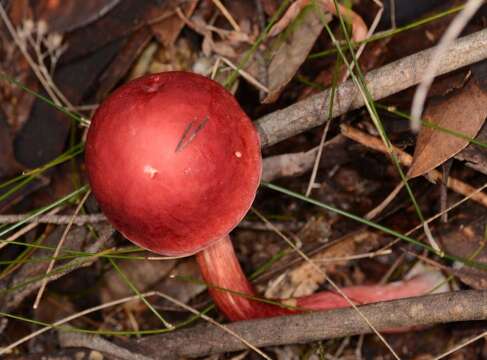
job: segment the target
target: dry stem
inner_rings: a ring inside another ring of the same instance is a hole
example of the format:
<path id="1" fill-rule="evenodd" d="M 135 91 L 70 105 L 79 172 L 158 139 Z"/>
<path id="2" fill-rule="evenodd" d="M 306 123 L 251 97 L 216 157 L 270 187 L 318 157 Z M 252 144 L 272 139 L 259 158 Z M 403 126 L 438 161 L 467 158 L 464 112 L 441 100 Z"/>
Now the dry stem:
<path id="1" fill-rule="evenodd" d="M 343 135 L 367 147 L 381 152 L 389 155 L 389 153 L 382 141 L 378 138 L 367 134 L 355 128 L 343 124 L 341 127 Z M 473 193 L 476 189 L 460 180 L 449 176 L 447 183 L 447 187 L 459 194 L 466 196 Z M 410 166 L 412 162 L 412 156 L 396 147 L 393 147 L 393 150 L 401 164 L 406 166 Z M 474 194 L 471 199 L 487 208 L 487 198 L 486 194 L 480 192 Z M 433 170 L 428 173 L 428 178 L 437 181 L 442 179 L 442 173 L 436 170 Z"/>

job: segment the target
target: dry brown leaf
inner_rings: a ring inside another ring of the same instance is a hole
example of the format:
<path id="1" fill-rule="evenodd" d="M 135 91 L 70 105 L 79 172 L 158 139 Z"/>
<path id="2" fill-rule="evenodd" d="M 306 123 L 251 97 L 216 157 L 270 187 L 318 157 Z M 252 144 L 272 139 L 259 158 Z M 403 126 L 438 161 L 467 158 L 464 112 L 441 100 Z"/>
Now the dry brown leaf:
<path id="1" fill-rule="evenodd" d="M 459 132 L 470 138 L 474 138 L 479 131 L 483 124 L 487 115 L 487 93 L 483 92 L 478 86 L 475 80 L 470 80 L 464 88 L 449 95 L 426 109 L 424 119 L 438 126 L 457 132 Z M 413 162 L 407 175 L 412 178 L 425 174 L 440 165 L 447 160 L 454 156 L 469 144 L 469 140 L 456 136 L 452 135 L 440 130 L 427 127 L 422 127 L 416 142 L 416 146 L 413 158 Z"/>
<path id="2" fill-rule="evenodd" d="M 31 5 L 29 0 L 18 0 L 10 3 L 10 7 L 8 11 L 10 19 L 15 26 L 19 27 L 25 19 L 33 19 L 33 13 Z"/>
<path id="3" fill-rule="evenodd" d="M 121 78 L 127 74 L 130 68 L 137 58 L 143 51 L 152 38 L 152 32 L 146 27 L 145 27 L 131 34 L 131 35 L 127 40 L 124 45 L 118 52 L 118 54 L 101 76 L 100 75 L 99 82 L 100 86 L 98 88 L 95 97 L 98 101 L 102 101 L 115 86 L 120 82 Z"/>
<path id="4" fill-rule="evenodd" d="M 266 97 L 261 101 L 264 103 L 271 103 L 277 100 L 277 99 L 284 88 L 294 76 L 299 68 L 306 59 L 316 40 L 324 28 L 324 24 L 316 12 L 307 10 L 303 15 L 303 17 L 292 32 L 280 46 L 273 55 L 268 72 L 268 84 L 269 92 Z M 331 19 L 331 15 L 327 15 L 326 20 L 328 23 Z M 283 41 L 278 39 L 277 41 Z"/>
<path id="5" fill-rule="evenodd" d="M 466 259 L 470 259 L 481 265 L 487 264 L 487 251 L 486 242 L 484 237 L 486 222 L 485 218 L 486 214 L 483 209 L 470 211 L 459 216 L 452 222 L 439 229 L 439 238 L 443 248 L 446 252 Z M 453 274 L 457 276 L 459 280 L 475 289 L 483 290 L 487 289 L 487 274 L 484 270 L 467 265 L 462 266 L 458 262 L 451 270 Z"/>
<path id="6" fill-rule="evenodd" d="M 173 46 L 185 24 L 183 20 L 175 13 L 174 14 L 158 22 L 151 25 L 151 29 L 158 41 L 166 47 Z M 182 7 L 182 11 L 186 17 L 190 18 L 194 11 L 199 0 L 192 0 L 188 2 L 183 1 L 179 1 L 179 3 L 174 4 L 174 7 L 181 5 Z M 173 7 L 169 10 L 173 12 Z"/>

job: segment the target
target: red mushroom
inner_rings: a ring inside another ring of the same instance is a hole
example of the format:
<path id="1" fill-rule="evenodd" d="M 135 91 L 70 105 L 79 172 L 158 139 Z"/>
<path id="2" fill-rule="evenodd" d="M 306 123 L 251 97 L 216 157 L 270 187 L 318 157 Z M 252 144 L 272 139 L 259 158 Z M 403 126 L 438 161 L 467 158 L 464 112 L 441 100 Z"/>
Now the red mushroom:
<path id="1" fill-rule="evenodd" d="M 93 193 L 110 222 L 128 239 L 140 246 L 156 253 L 166 255 L 190 255 L 195 253 L 204 279 L 210 286 L 210 293 L 221 311 L 231 320 L 238 320 L 279 315 L 295 312 L 286 307 L 264 303 L 248 298 L 255 295 L 237 260 L 228 234 L 241 221 L 253 202 L 259 183 L 261 171 L 261 157 L 258 133 L 233 96 L 217 83 L 202 76 L 184 72 L 168 72 L 143 77 L 130 82 L 119 88 L 100 105 L 92 121 L 86 144 L 86 166 Z M 423 276 L 407 281 L 380 286 L 361 286 L 342 289 L 357 304 L 418 295 L 430 290 L 432 282 Z M 308 297 L 282 302 L 306 309 L 325 309 L 349 306 L 349 301 L 332 292 L 323 292 Z"/>

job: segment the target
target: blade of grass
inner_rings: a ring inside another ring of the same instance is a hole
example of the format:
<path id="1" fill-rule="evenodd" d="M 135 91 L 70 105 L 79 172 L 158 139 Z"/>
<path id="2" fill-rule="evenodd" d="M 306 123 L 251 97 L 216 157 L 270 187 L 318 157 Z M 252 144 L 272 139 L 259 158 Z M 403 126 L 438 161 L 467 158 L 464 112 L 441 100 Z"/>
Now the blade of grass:
<path id="1" fill-rule="evenodd" d="M 174 325 L 165 320 L 164 318 L 140 292 L 134 284 L 130 280 L 118 265 L 114 259 L 109 258 L 108 260 L 124 282 L 138 297 L 150 310 L 161 322 L 166 328 L 170 329 L 174 329 Z"/>
<path id="2" fill-rule="evenodd" d="M 6 347 L 0 349 L 0 355 L 8 352 L 23 343 L 43 333 L 52 329 L 56 329 L 64 331 L 109 335 L 136 335 L 165 333 L 173 330 L 168 328 L 152 330 L 144 330 L 135 332 L 131 331 L 115 331 L 89 330 L 63 326 L 65 324 L 78 318 L 103 309 L 128 302 L 139 298 L 139 295 L 122 298 L 87 309 L 59 320 L 51 324 L 17 315 L 1 312 L 0 311 L 0 316 L 6 317 L 35 325 L 44 326 L 44 328 L 38 330 L 18 340 Z M 201 317 L 199 315 L 190 317 L 189 319 L 178 324 L 179 327 L 185 326 L 190 323 Z M 147 297 L 158 295 L 156 292 L 152 291 L 140 295 Z M 204 309 L 200 314 L 205 314 L 208 310 Z"/>
<path id="3" fill-rule="evenodd" d="M 237 65 L 237 69 L 233 70 L 229 76 L 224 80 L 223 84 L 226 88 L 230 88 L 239 76 L 239 70 L 245 67 L 252 58 L 255 52 L 262 43 L 267 37 L 270 30 L 274 24 L 281 16 L 284 12 L 288 5 L 290 1 L 288 0 L 284 0 L 280 5 L 277 11 L 273 15 L 269 22 L 262 33 L 258 36 L 256 40 L 252 45 L 250 49 L 246 51 L 241 60 Z"/>
<path id="4" fill-rule="evenodd" d="M 57 245 L 53 256 L 54 258 L 58 256 L 61 249 L 64 243 L 73 224 L 74 218 L 84 205 L 87 199 L 91 192 L 88 190 L 80 201 L 74 213 L 70 222 L 66 227 Z M 47 285 L 48 277 L 54 266 L 56 260 L 51 260 L 46 271 L 46 276 L 43 280 L 39 289 L 38 293 L 36 297 L 33 305 L 33 309 L 36 309 L 38 306 L 42 297 L 44 291 Z"/>
<path id="5" fill-rule="evenodd" d="M 436 252 L 441 257 L 443 253 L 434 239 L 428 226 L 424 219 L 422 212 L 412 190 L 396 156 L 393 151 L 392 145 L 382 124 L 377 111 L 375 107 L 375 103 L 367 87 L 364 76 L 357 61 L 353 47 L 352 48 L 350 37 L 347 31 L 346 23 L 338 10 L 338 5 L 337 0 L 333 0 L 335 4 L 340 22 L 341 28 L 351 55 L 354 67 L 349 63 L 345 55 L 339 46 L 337 40 L 327 23 L 323 21 L 325 28 L 333 42 L 337 48 L 340 55 L 350 71 L 352 78 L 364 100 L 365 105 L 378 132 L 387 149 L 392 160 L 404 184 L 418 217 L 423 224 L 425 233 Z M 322 20 L 324 20 L 324 15 L 320 8 L 316 7 Z"/>
<path id="6" fill-rule="evenodd" d="M 420 119 L 420 123 L 422 126 L 437 130 L 453 136 L 467 140 L 470 143 L 478 146 L 483 148 L 487 148 L 487 143 L 475 139 L 462 132 L 457 131 L 447 128 L 443 127 L 424 119 Z M 395 115 L 400 118 L 407 120 L 411 120 L 411 115 L 394 109 L 389 106 L 383 105 L 376 103 L 376 107 L 383 110 L 387 111 L 387 112 Z"/>
<path id="7" fill-rule="evenodd" d="M 49 205 L 42 208 L 33 212 L 32 215 L 28 216 L 24 219 L 2 231 L 0 231 L 0 237 L 4 236 L 13 230 L 21 226 L 26 223 L 31 219 L 52 209 L 74 198 L 87 191 L 88 191 L 89 187 L 90 186 L 86 185 L 74 191 Z M 0 242 L 4 241 L 0 239 Z"/>
<path id="8" fill-rule="evenodd" d="M 98 330 L 93 330 L 69 326 L 62 325 L 75 319 L 103 309 L 130 301 L 138 299 L 137 295 L 115 300 L 72 315 L 54 323 L 46 323 L 41 321 L 35 320 L 19 315 L 2 312 L 0 312 L 0 317 L 5 317 L 45 327 L 37 332 L 35 336 L 50 330 L 55 329 L 60 331 L 111 336 L 132 336 L 151 335 L 167 333 L 174 330 L 163 327 L 165 328 L 150 329 L 146 330 L 122 331 L 102 329 Z M 175 330 L 189 325 L 201 317 L 198 315 L 191 315 L 189 318 L 180 322 L 175 325 Z M 206 314 L 215 307 L 213 306 L 209 306 L 200 312 L 202 314 Z M 143 293 L 146 297 L 154 295 L 158 295 L 154 292 Z M 31 339 L 33 334 L 29 334 L 29 339 Z M 15 347 L 21 344 L 20 343 L 16 343 Z M 29 340 L 27 338 L 24 342 Z"/>
<path id="9" fill-rule="evenodd" d="M 10 76 L 3 72 L 0 72 L 0 78 L 21 89 L 25 92 L 31 95 L 48 104 L 69 117 L 69 118 L 82 125 L 85 126 L 89 125 L 89 120 L 82 116 L 81 114 L 70 111 L 63 106 L 57 105 L 54 101 L 47 97 L 37 92 L 32 90 L 14 78 Z"/>
<path id="10" fill-rule="evenodd" d="M 83 152 L 83 148 L 82 144 L 77 144 L 76 146 L 70 149 L 56 158 L 45 164 L 37 168 L 30 170 L 25 170 L 22 174 L 4 182 L 0 184 L 0 189 L 13 185 L 17 182 L 22 181 L 26 179 L 30 179 L 30 181 L 44 172 L 53 167 L 63 163 L 75 157 Z M 5 194 L 1 194 L 0 201 L 2 201 L 6 198 Z"/>
<path id="11" fill-rule="evenodd" d="M 439 13 L 432 15 L 421 20 L 415 21 L 411 23 L 401 27 L 380 33 L 378 33 L 363 41 L 359 42 L 351 42 L 352 46 L 356 48 L 362 44 L 366 43 L 365 44 L 381 40 L 398 34 L 430 23 L 460 11 L 463 9 L 464 5 L 460 5 Z M 336 53 L 339 51 L 335 48 L 311 54 L 307 59 L 317 59 L 331 55 Z M 342 51 L 346 50 L 346 44 L 344 45 L 339 45 Z"/>
<path id="12" fill-rule="evenodd" d="M 271 183 L 261 182 L 262 186 L 308 203 L 340 215 L 380 231 L 384 233 L 395 237 L 410 243 L 430 252 L 435 252 L 432 247 L 406 235 L 382 225 L 366 219 L 354 214 L 337 208 L 301 194 Z M 487 270 L 487 264 L 485 263 L 477 262 L 450 254 L 444 254 L 444 258 L 448 260 L 454 261 L 483 270 Z"/>

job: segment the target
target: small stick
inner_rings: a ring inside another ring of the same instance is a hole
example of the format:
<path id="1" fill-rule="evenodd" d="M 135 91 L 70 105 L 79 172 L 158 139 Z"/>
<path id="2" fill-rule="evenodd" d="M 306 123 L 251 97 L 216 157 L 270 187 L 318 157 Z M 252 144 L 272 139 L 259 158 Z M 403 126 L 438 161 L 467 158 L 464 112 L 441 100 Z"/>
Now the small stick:
<path id="1" fill-rule="evenodd" d="M 79 215 L 73 217 L 73 215 L 56 215 L 52 212 L 45 215 L 38 216 L 28 220 L 29 223 L 35 224 L 39 224 L 43 223 L 60 225 L 64 224 L 68 224 L 72 219 L 73 225 L 81 226 L 87 224 L 97 223 L 102 222 L 106 222 L 107 220 L 104 214 L 100 213 L 99 214 Z M 17 223 L 21 221 L 30 216 L 29 214 L 9 214 L 5 215 L 0 215 L 0 224 L 8 224 Z"/>
<path id="2" fill-rule="evenodd" d="M 46 271 L 46 276 L 42 280 L 42 282 L 34 302 L 33 307 L 35 309 L 37 309 L 43 294 L 47 285 L 49 276 L 54 266 L 56 258 L 57 258 L 64 243 L 73 224 L 74 218 L 81 210 L 91 192 L 89 190 L 81 200 L 76 209 L 74 213 L 71 217 L 71 220 L 66 227 L 58 243 L 54 252 L 52 260 L 49 263 L 48 267 Z"/>
<path id="3" fill-rule="evenodd" d="M 218 57 L 228 66 L 239 73 L 240 77 L 241 76 L 250 83 L 260 90 L 268 94 L 269 90 L 265 85 L 264 85 L 243 69 L 240 69 L 228 59 L 222 56 Z"/>
<path id="4" fill-rule="evenodd" d="M 236 32 L 241 32 L 241 28 L 233 17 L 223 4 L 222 4 L 220 0 L 212 0 L 215 6 L 220 10 L 223 15 L 231 25 Z"/>
<path id="5" fill-rule="evenodd" d="M 50 281 L 54 281 L 71 272 L 77 269 L 90 266 L 101 256 L 114 250 L 109 248 L 108 247 L 107 242 L 111 237 L 114 231 L 114 229 L 110 226 L 104 226 L 99 228 L 100 233 L 99 237 L 84 250 L 87 253 L 92 253 L 93 255 L 78 257 L 60 266 L 56 267 L 56 270 L 47 275 Z M 18 288 L 9 288 L 7 292 L 4 292 L 2 300 L 4 300 L 2 307 L 4 312 L 10 311 L 15 308 L 36 290 L 41 286 L 41 281 L 25 275 L 18 279 L 19 283 L 29 278 L 31 281 Z M 106 248 L 102 251 L 101 251 L 102 247 Z"/>
<path id="6" fill-rule="evenodd" d="M 6 239 L 7 240 L 0 239 L 0 249 L 1 249 L 17 239 L 35 228 L 39 224 L 36 222 L 32 221 L 32 222 L 19 230 Z M 45 215 L 43 216 L 49 217 L 56 216 L 55 214 L 60 211 L 63 207 L 58 207 L 53 209 Z M 25 219 L 25 218 L 31 216 L 29 215 L 22 215 L 20 219 L 18 217 L 16 221 L 7 222 L 10 223 L 16 223 Z M 16 216 L 18 215 L 14 215 L 12 216 Z M 0 224 L 2 224 L 1 220 Z"/>
<path id="7" fill-rule="evenodd" d="M 343 124 L 341 127 L 343 135 L 367 147 L 386 154 L 389 154 L 387 149 L 380 139 L 365 133 L 355 128 Z M 458 179 L 449 176 L 447 183 L 447 187 L 459 194 L 467 196 L 475 191 L 476 189 L 470 185 Z M 401 164 L 409 167 L 412 162 L 412 156 L 396 147 L 392 148 Z M 487 198 L 486 194 L 480 192 L 473 195 L 471 199 L 485 207 L 487 207 Z M 442 175 L 438 170 L 433 170 L 428 173 L 428 177 L 434 181 L 442 180 Z"/>
<path id="8" fill-rule="evenodd" d="M 434 358 L 433 360 L 439 360 L 465 347 L 470 344 L 479 340 L 486 337 L 487 335 L 487 331 L 485 331 L 478 335 L 463 342 L 442 354 Z"/>

